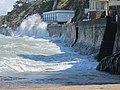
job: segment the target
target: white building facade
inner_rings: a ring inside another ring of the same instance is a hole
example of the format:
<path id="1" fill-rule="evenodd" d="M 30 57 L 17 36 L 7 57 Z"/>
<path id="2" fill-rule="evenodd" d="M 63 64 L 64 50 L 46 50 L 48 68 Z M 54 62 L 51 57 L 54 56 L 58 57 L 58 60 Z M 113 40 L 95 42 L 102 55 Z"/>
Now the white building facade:
<path id="1" fill-rule="evenodd" d="M 90 0 L 89 3 L 89 7 L 90 11 L 102 11 L 106 10 L 107 4 L 109 0 Z"/>
<path id="2" fill-rule="evenodd" d="M 120 6 L 120 0 L 89 0 L 89 7 L 90 11 L 97 11 L 102 10 L 103 11 L 107 9 L 106 7 L 107 7 L 107 2 L 109 5 L 108 6 Z"/>
<path id="3" fill-rule="evenodd" d="M 102 18 L 109 15 L 110 12 L 108 11 L 113 11 L 117 10 L 118 7 L 120 7 L 120 0 L 89 0 L 89 8 L 90 18 L 93 19 Z"/>
<path id="4" fill-rule="evenodd" d="M 43 15 L 43 19 L 45 22 L 52 23 L 65 23 L 70 20 L 70 19 L 74 17 L 75 14 L 74 11 L 70 10 L 56 10 L 54 11 L 44 12 Z"/>

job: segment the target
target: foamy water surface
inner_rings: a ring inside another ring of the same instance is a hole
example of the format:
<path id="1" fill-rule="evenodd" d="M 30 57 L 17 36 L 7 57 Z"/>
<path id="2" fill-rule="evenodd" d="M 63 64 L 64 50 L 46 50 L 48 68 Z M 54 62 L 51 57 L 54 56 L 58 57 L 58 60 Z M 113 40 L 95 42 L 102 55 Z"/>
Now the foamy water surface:
<path id="1" fill-rule="evenodd" d="M 0 88 L 18 86 L 24 86 L 28 85 L 28 86 L 32 85 L 33 86 L 35 85 L 50 84 L 75 85 L 83 84 L 102 83 L 120 83 L 120 81 L 119 76 L 109 75 L 111 74 L 102 73 L 98 71 L 96 71 L 96 67 L 98 63 L 93 57 L 89 56 L 81 55 L 77 52 L 74 52 L 73 48 L 69 47 L 64 43 L 62 42 L 61 38 L 53 37 L 55 38 L 49 37 L 49 34 L 46 29 L 47 28 L 47 24 L 43 22 L 38 14 L 34 15 L 30 16 L 24 20 L 15 32 L 12 31 L 12 29 L 8 28 L 10 30 L 8 30 L 11 35 L 12 36 L 8 36 L 0 35 Z"/>
<path id="2" fill-rule="evenodd" d="M 71 67 L 72 67 L 71 60 L 71 55 L 73 56 L 71 51 L 67 50 L 62 47 L 62 49 L 56 44 L 49 40 L 41 39 L 37 39 L 26 37 L 12 37 L 0 36 L 0 57 L 0 73 L 15 72 L 15 73 L 24 72 L 33 72 L 50 71 L 58 71 L 67 69 Z M 70 57 L 69 54 L 67 57 L 66 52 L 68 52 L 70 53 Z M 62 56 L 66 55 L 65 56 L 65 57 Z M 54 60 L 55 59 L 57 60 Z M 58 60 L 59 59 L 61 60 Z"/>
<path id="3" fill-rule="evenodd" d="M 26 78 L 28 79 L 39 78 L 42 76 L 40 75 L 47 76 L 42 74 L 49 73 L 61 72 L 68 69 L 73 67 L 74 65 L 75 64 L 79 62 L 79 61 L 77 58 L 79 57 L 78 53 L 74 52 L 73 51 L 72 49 L 68 47 L 63 43 L 56 39 L 55 40 L 47 39 L 35 39 L 31 37 L 11 37 L 0 35 L 0 73 L 2 84 L 4 81 L 8 81 L 13 82 L 15 77 L 16 77 L 18 81 L 19 78 Z M 37 74 L 37 78 L 36 76 Z"/>

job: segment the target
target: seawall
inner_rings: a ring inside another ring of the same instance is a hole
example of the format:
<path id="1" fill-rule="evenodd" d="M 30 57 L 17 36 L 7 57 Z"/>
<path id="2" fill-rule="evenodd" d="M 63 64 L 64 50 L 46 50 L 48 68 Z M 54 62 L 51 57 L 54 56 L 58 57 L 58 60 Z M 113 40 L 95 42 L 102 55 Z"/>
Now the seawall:
<path id="1" fill-rule="evenodd" d="M 71 44 L 73 47 L 75 50 L 76 51 L 80 52 L 80 54 L 91 54 L 98 53 L 100 48 L 103 37 L 105 31 L 106 23 L 106 19 L 96 19 L 98 20 L 94 20 L 81 22 L 76 23 L 76 24 L 64 26 L 66 27 L 66 30 L 64 30 L 65 37 L 66 37 L 65 41 L 67 41 L 71 42 L 70 45 L 71 47 Z M 74 43 L 76 38 L 78 39 L 76 40 L 78 41 L 75 43 Z M 77 38 L 76 35 L 78 33 L 78 38 Z M 78 29 L 78 32 L 77 31 L 76 33 L 76 29 Z M 72 43 L 73 44 L 75 45 L 72 45 Z M 76 28 L 77 27 L 79 28 Z"/>
<path id="2" fill-rule="evenodd" d="M 114 48 L 114 52 L 118 51 L 119 49 L 120 51 L 120 11 L 118 11 L 118 18 L 117 27 L 117 31 L 115 41 Z"/>
<path id="3" fill-rule="evenodd" d="M 48 25 L 47 28 L 48 33 L 49 31 L 49 35 L 50 37 L 53 36 L 61 36 L 62 32 L 62 25 L 56 25 L 58 24 L 54 25 Z"/>
<path id="4" fill-rule="evenodd" d="M 75 50 L 76 51 L 80 53 L 81 54 L 87 54 L 87 55 L 91 54 L 98 53 L 100 48 L 103 37 L 105 31 L 106 23 L 106 19 L 104 18 L 105 19 L 100 19 L 88 21 L 86 21 L 75 23 L 66 24 L 62 26 L 50 26 L 49 25 L 48 30 L 50 34 L 50 36 L 51 36 L 55 34 L 56 35 L 60 35 L 62 32 L 62 40 L 67 43 L 67 45 L 74 48 Z"/>

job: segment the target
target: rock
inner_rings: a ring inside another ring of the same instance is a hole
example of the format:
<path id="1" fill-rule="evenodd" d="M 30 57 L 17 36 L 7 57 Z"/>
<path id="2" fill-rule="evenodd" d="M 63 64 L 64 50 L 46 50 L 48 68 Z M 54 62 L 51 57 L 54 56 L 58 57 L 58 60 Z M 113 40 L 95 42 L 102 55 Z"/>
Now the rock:
<path id="1" fill-rule="evenodd" d="M 100 63 L 98 65 L 96 69 L 100 71 L 103 71 L 108 72 L 112 74 L 120 74 L 120 51 L 119 51 L 115 53 L 110 56 L 108 56 L 102 59 Z"/>

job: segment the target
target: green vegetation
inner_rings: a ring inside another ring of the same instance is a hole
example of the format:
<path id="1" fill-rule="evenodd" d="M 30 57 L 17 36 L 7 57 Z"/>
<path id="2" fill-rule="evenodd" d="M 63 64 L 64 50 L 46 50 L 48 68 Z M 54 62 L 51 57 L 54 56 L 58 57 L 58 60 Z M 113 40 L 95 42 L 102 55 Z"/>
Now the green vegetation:
<path id="1" fill-rule="evenodd" d="M 4 16 L 0 16 L 0 21 L 3 21 L 1 20 L 5 17 Z"/>
<path id="2" fill-rule="evenodd" d="M 35 2 L 31 3 L 25 2 L 21 2 L 21 0 L 18 1 L 17 0 L 14 6 L 13 5 L 14 9 L 10 12 L 8 12 L 8 14 L 3 17 L 4 16 L 0 16 L 0 23 L 5 24 L 9 25 L 7 26 L 15 27 L 19 25 L 26 17 L 35 13 L 39 13 L 41 15 L 44 11 L 48 11 L 52 10 L 54 2 L 54 0 L 36 0 Z M 86 7 L 87 3 L 86 5 L 86 1 L 88 4 L 88 0 L 57 0 L 59 1 L 57 5 L 56 6 L 57 8 L 55 9 L 62 9 L 75 10 L 77 14 L 76 15 L 78 16 L 80 14 L 84 7 Z"/>
<path id="3" fill-rule="evenodd" d="M 59 9 L 63 9 L 72 1 L 70 0 L 61 0 L 61 2 L 59 2 L 58 7 Z"/>
<path id="4" fill-rule="evenodd" d="M 20 0 L 18 1 L 16 1 L 15 5 L 12 7 L 14 7 L 12 11 L 11 12 L 7 12 L 9 13 L 4 17 L 0 17 L 0 23 L 5 24 L 9 25 L 7 26 L 15 27 L 19 25 L 23 20 L 24 19 L 29 15 L 36 13 L 42 14 L 43 11 L 46 11 L 51 10 L 52 6 L 50 9 L 50 5 L 52 5 L 53 1 L 51 0 L 38 0 L 32 3 L 23 2 Z M 47 9 L 46 7 L 47 5 Z"/>

